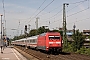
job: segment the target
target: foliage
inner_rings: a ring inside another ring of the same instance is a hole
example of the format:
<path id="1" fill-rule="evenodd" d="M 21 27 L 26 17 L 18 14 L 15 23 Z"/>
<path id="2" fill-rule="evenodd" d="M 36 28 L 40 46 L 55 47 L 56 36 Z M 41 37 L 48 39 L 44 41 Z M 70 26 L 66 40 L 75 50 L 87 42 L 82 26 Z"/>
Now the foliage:
<path id="1" fill-rule="evenodd" d="M 33 36 L 37 35 L 37 31 L 38 30 L 34 29 L 30 31 L 28 35 L 29 36 Z"/>
<path id="2" fill-rule="evenodd" d="M 76 53 L 88 55 L 90 55 L 90 48 L 87 48 L 83 47 L 81 48 L 79 49 L 81 50 L 77 50 Z"/>
<path id="3" fill-rule="evenodd" d="M 18 38 L 18 36 L 14 36 L 13 40 L 17 40 Z"/>
<path id="4" fill-rule="evenodd" d="M 59 31 L 59 32 L 61 35 L 62 37 L 63 35 L 63 31 Z"/>
<path id="5" fill-rule="evenodd" d="M 84 47 L 80 48 L 80 49 L 76 51 L 76 53 L 83 54 L 85 53 L 86 49 L 87 48 Z"/>
<path id="6" fill-rule="evenodd" d="M 90 40 L 90 35 L 88 37 Z"/>
<path id="7" fill-rule="evenodd" d="M 85 54 L 90 55 L 90 48 L 87 48 L 85 52 Z"/>
<path id="8" fill-rule="evenodd" d="M 63 51 L 66 52 L 73 52 L 72 44 L 68 42 L 68 44 L 67 48 L 64 48 Z"/>
<path id="9" fill-rule="evenodd" d="M 45 26 L 43 26 L 38 29 L 38 34 L 39 34 L 50 31 L 49 29 L 45 29 Z"/>
<path id="10" fill-rule="evenodd" d="M 63 36 L 63 31 L 55 30 L 52 31 L 54 32 L 58 32 L 62 35 L 60 36 Z"/>
<path id="11" fill-rule="evenodd" d="M 27 37 L 26 36 L 25 34 L 23 35 L 18 36 L 14 36 L 13 40 L 12 38 L 12 41 L 17 40 L 23 38 Z"/>
<path id="12" fill-rule="evenodd" d="M 34 36 L 42 33 L 50 31 L 49 29 L 45 29 L 45 26 L 43 26 L 37 29 L 34 29 L 30 31 L 29 32 L 28 34 L 27 32 L 27 37 Z M 25 38 L 26 36 L 26 34 L 18 36 L 14 36 L 13 40 L 12 38 L 13 41 L 16 40 L 23 38 Z"/>
<path id="13" fill-rule="evenodd" d="M 54 32 L 59 32 L 59 30 L 51 30 Z"/>
<path id="14" fill-rule="evenodd" d="M 75 34 L 74 33 L 72 37 L 74 41 L 75 42 L 70 43 L 69 41 L 68 44 L 68 45 L 66 49 L 63 49 L 63 51 L 68 52 L 76 52 L 77 53 L 90 55 L 90 48 L 87 48 L 87 49 L 83 47 L 82 46 L 84 42 L 85 36 L 83 36 L 83 34 L 78 31 L 80 30 L 77 30 Z M 38 34 L 39 34 L 50 31 L 49 29 L 45 29 L 45 27 L 43 26 L 39 28 L 37 29 L 39 30 L 35 29 L 31 30 L 27 35 L 28 36 L 27 37 L 34 36 Z M 14 38 L 12 39 L 10 39 L 10 41 L 19 40 L 17 39 L 25 38 L 26 36 L 25 34 L 18 36 L 14 36 Z M 61 35 L 62 37 L 63 35 L 63 31 L 56 30 L 52 30 L 55 32 L 59 32 Z"/>
<path id="15" fill-rule="evenodd" d="M 46 32 L 45 29 L 45 27 L 43 26 L 39 28 L 38 31 L 39 34 Z"/>
<path id="16" fill-rule="evenodd" d="M 84 39 L 86 39 L 82 36 L 84 35 L 78 31 L 80 30 L 77 30 L 75 34 L 73 34 L 73 37 L 72 37 L 74 41 L 72 44 L 73 45 L 72 48 L 73 46 L 73 51 L 77 51 L 78 50 L 82 47 L 84 43 Z"/>

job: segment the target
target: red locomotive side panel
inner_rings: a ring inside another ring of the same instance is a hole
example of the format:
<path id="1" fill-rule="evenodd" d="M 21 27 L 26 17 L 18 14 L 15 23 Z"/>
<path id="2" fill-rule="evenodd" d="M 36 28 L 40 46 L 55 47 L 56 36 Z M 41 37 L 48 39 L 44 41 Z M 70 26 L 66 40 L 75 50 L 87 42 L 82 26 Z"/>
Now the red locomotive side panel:
<path id="1" fill-rule="evenodd" d="M 43 34 L 41 34 L 38 36 L 37 47 L 39 49 L 45 50 L 46 48 L 46 37 L 44 32 Z"/>

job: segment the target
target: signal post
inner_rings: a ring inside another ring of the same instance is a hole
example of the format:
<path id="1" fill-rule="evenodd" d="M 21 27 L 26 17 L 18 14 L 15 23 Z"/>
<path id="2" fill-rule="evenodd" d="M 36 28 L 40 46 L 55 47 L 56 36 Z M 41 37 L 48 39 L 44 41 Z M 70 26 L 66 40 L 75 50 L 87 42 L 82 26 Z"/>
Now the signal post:
<path id="1" fill-rule="evenodd" d="M 26 36 L 26 40 L 27 38 L 27 25 L 25 25 L 25 32 L 24 32 Z M 26 50 L 27 48 L 27 42 L 26 44 Z M 25 40 L 24 41 L 25 43 Z"/>

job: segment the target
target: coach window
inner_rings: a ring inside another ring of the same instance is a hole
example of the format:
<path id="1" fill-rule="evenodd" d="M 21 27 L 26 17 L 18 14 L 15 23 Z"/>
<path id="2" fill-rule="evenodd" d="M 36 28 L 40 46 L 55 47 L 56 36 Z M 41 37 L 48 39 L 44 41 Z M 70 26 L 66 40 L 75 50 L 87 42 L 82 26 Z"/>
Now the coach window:
<path id="1" fill-rule="evenodd" d="M 32 38 L 31 43 L 33 43 L 33 39 Z"/>
<path id="2" fill-rule="evenodd" d="M 35 39 L 33 39 L 33 44 L 35 41 Z"/>
<path id="3" fill-rule="evenodd" d="M 33 39 L 33 43 L 35 43 L 35 39 Z"/>
<path id="4" fill-rule="evenodd" d="M 32 39 L 30 41 L 32 44 Z"/>
<path id="5" fill-rule="evenodd" d="M 29 42 L 30 44 L 30 40 L 28 40 Z"/>
<path id="6" fill-rule="evenodd" d="M 31 44 L 31 39 L 30 42 Z"/>
<path id="7" fill-rule="evenodd" d="M 26 41 L 29 43 L 29 40 Z"/>
<path id="8" fill-rule="evenodd" d="M 37 42 L 36 38 L 35 40 L 35 44 Z"/>

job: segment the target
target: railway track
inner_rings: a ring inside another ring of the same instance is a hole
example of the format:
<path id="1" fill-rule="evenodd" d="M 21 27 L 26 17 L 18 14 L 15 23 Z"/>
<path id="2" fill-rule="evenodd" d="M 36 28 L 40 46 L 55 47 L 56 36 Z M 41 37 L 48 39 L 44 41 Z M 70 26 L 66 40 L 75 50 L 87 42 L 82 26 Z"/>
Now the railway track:
<path id="1" fill-rule="evenodd" d="M 79 54 L 69 53 L 63 53 L 65 52 L 58 54 L 47 54 L 43 52 L 38 51 L 31 49 L 25 49 L 25 47 L 17 46 L 13 47 L 18 50 L 19 49 L 23 51 L 32 56 L 33 56 L 33 58 L 32 60 L 36 60 L 34 58 L 36 58 L 38 60 L 90 60 L 90 56 L 83 55 Z M 30 58 L 29 57 L 29 59 L 30 59 Z"/>

